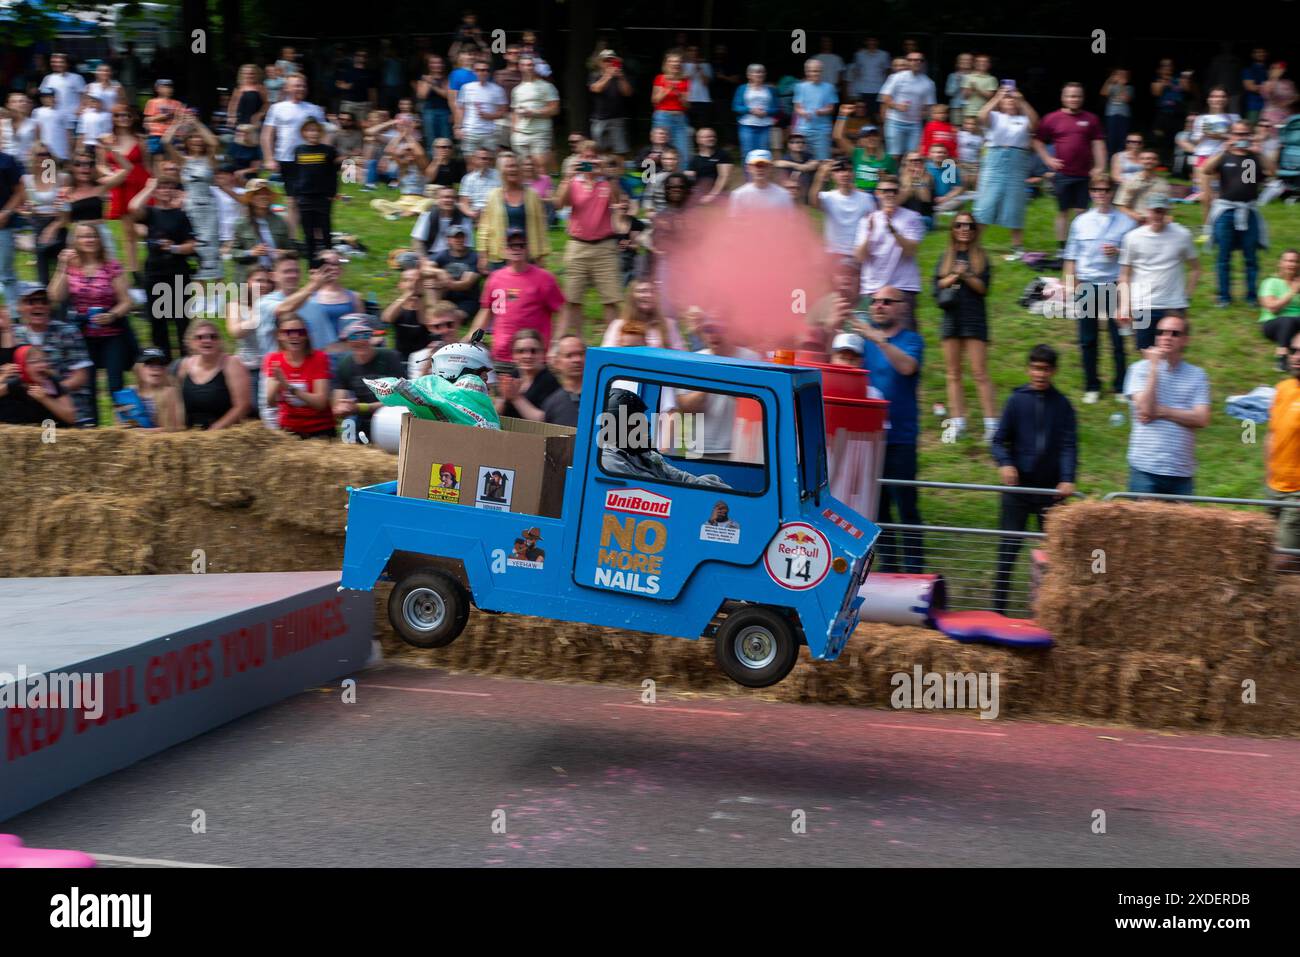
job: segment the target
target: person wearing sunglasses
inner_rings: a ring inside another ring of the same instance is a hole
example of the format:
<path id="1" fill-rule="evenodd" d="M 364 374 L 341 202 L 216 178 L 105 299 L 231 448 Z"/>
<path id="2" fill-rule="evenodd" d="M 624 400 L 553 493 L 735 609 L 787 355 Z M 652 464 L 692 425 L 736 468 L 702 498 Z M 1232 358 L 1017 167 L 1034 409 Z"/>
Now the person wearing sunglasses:
<path id="1" fill-rule="evenodd" d="M 918 393 L 924 354 L 924 341 L 918 333 L 905 326 L 909 303 L 902 290 L 886 283 L 871 293 L 869 320 L 855 320 L 853 330 L 865 339 L 863 365 L 870 373 L 870 382 L 889 403 L 889 417 L 883 473 L 884 478 L 914 480 L 918 477 L 917 445 L 919 438 Z M 901 547 L 892 532 L 883 532 L 877 547 L 882 570 L 889 572 L 921 573 L 924 568 L 923 546 L 919 533 L 903 533 Z M 922 523 L 916 488 L 884 486 L 881 490 L 877 522 L 892 523 L 895 507 L 901 524 L 918 525 Z"/>
<path id="2" fill-rule="evenodd" d="M 333 439 L 336 434 L 334 416 L 330 406 L 332 377 L 328 358 L 324 352 L 313 348 L 309 339 L 307 325 L 295 313 L 276 315 L 275 325 L 279 349 L 268 353 L 264 359 L 262 378 L 265 383 L 265 404 L 276 409 L 279 430 L 303 439 Z"/>
<path id="3" fill-rule="evenodd" d="M 252 409 L 251 382 L 247 371 L 240 359 L 226 352 L 218 322 L 201 318 L 193 323 L 186 331 L 186 343 L 189 353 L 179 364 L 177 372 L 184 414 L 185 427 L 216 431 L 235 425 L 247 418 Z"/>
<path id="4" fill-rule="evenodd" d="M 509 108 L 509 99 L 504 89 L 492 79 L 489 62 L 485 59 L 477 58 L 473 64 L 475 79 L 454 91 L 452 103 L 456 123 L 455 136 L 461 140 L 462 152 L 468 155 L 478 149 L 495 149 L 497 145 L 498 131 L 497 121 L 507 115 Z"/>
<path id="5" fill-rule="evenodd" d="M 429 304 L 423 311 L 420 318 L 422 341 L 425 345 L 411 353 L 407 358 L 407 379 L 414 379 L 433 373 L 432 355 L 446 343 L 458 341 L 466 314 L 448 301 L 442 300 Z"/>
<path id="6" fill-rule="evenodd" d="M 477 311 L 479 292 L 484 277 L 478 266 L 478 257 L 470 243 L 470 227 L 467 222 L 450 226 L 446 232 L 446 248 L 434 254 L 431 261 L 434 286 L 439 296 L 451 302 L 465 315 L 472 315 Z"/>
<path id="7" fill-rule="evenodd" d="M 1141 157 L 1144 149 L 1144 141 L 1141 133 L 1131 132 L 1124 136 L 1122 149 L 1113 153 L 1109 168 L 1111 177 L 1116 183 L 1121 182 L 1130 176 L 1140 173 L 1143 168 Z"/>
<path id="8" fill-rule="evenodd" d="M 493 401 L 499 415 L 526 419 L 539 422 L 546 420 L 542 407 L 548 398 L 560 388 L 560 383 L 546 365 L 543 340 L 539 333 L 532 329 L 521 329 L 512 337 L 511 346 L 513 368 L 498 376 L 497 394 Z"/>
<path id="9" fill-rule="evenodd" d="M 1185 316 L 1165 313 L 1156 323 L 1154 344 L 1142 350 L 1144 358 L 1129 369 L 1124 391 L 1132 406 L 1132 425 L 1127 458 L 1130 468 L 1128 487 L 1129 491 L 1192 496 L 1196 469 L 1195 432 L 1210 423 L 1210 381 L 1204 370 L 1184 360 L 1191 326 Z"/>
<path id="10" fill-rule="evenodd" d="M 862 265 L 860 293 L 869 296 L 887 286 L 898 289 L 906 304 L 900 321 L 906 328 L 915 329 L 915 304 L 922 284 L 916 256 L 926 228 L 920 215 L 900 206 L 900 184 L 897 178 L 887 175 L 881 177 L 876 190 L 876 198 L 881 207 L 860 220 L 856 240 L 855 257 Z"/>
<path id="11" fill-rule="evenodd" d="M 1278 385 L 1270 414 L 1269 429 L 1265 442 L 1267 452 L 1266 485 L 1269 497 L 1280 501 L 1293 502 L 1300 501 L 1300 330 L 1287 341 L 1287 361 L 1290 377 Z M 1300 550 L 1300 506 L 1279 509 L 1276 545 L 1280 549 Z M 1280 571 L 1300 571 L 1300 557 L 1279 552 L 1275 557 Z"/>
<path id="12" fill-rule="evenodd" d="M 1112 390 L 1117 400 L 1123 401 L 1123 384 L 1126 372 L 1124 341 L 1115 317 L 1118 294 L 1116 284 L 1120 274 L 1119 254 L 1124 236 L 1136 226 L 1131 218 L 1112 206 L 1113 184 L 1107 177 L 1096 177 L 1090 183 L 1091 207 L 1071 222 L 1063 267 L 1066 302 L 1073 302 L 1085 381 L 1084 404 L 1095 404 L 1100 397 L 1101 385 L 1098 369 L 1099 326 L 1104 323 L 1108 330 L 1115 367 Z"/>
<path id="13" fill-rule="evenodd" d="M 365 380 L 390 377 L 401 378 L 406 373 L 405 363 L 397 351 L 375 343 L 375 329 L 369 317 L 364 314 L 353 314 L 346 317 L 340 337 L 348 351 L 339 362 L 333 377 L 332 407 L 335 417 L 344 421 L 344 440 L 359 441 L 370 436 L 372 416 L 382 406 Z"/>

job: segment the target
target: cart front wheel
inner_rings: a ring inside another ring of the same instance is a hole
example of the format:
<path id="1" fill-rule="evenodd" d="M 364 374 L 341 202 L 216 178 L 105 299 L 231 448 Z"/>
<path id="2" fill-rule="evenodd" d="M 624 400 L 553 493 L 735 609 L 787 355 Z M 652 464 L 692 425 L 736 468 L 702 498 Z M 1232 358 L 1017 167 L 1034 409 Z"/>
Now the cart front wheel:
<path id="1" fill-rule="evenodd" d="M 746 607 L 730 614 L 718 629 L 715 640 L 715 651 L 718 665 L 731 679 L 744 686 L 758 688 L 774 685 L 786 677 L 797 661 L 799 642 L 788 620 L 771 609 L 760 607 Z"/>
<path id="2" fill-rule="evenodd" d="M 462 587 L 450 578 L 439 572 L 425 570 L 408 574 L 394 588 L 388 600 L 389 620 L 397 634 L 410 645 L 421 648 L 439 648 L 450 644 L 463 631 L 468 619 L 470 603 Z"/>

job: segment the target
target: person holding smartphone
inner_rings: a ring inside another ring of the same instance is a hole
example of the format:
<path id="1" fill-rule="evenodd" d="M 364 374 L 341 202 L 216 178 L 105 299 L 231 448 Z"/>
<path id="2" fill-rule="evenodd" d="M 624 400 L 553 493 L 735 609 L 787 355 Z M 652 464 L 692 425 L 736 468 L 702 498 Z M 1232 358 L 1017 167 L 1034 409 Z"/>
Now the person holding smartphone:
<path id="1" fill-rule="evenodd" d="M 277 409 L 279 429 L 303 439 L 332 439 L 336 433 L 330 402 L 331 375 L 329 361 L 323 352 L 312 348 L 305 323 L 296 314 L 276 314 L 276 331 L 280 349 L 266 354 L 261 375 L 266 383 L 265 404 Z"/>

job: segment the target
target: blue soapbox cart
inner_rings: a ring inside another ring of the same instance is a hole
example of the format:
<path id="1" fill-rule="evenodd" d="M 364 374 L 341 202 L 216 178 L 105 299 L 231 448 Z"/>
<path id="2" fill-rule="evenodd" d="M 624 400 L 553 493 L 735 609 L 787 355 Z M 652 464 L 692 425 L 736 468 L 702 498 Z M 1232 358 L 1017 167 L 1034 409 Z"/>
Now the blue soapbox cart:
<path id="1" fill-rule="evenodd" d="M 398 496 L 396 482 L 349 490 L 349 510 L 341 586 L 368 591 L 382 577 L 395 582 L 387 608 L 394 628 L 407 643 L 426 648 L 446 646 L 461 633 L 473 606 L 485 612 L 519 614 L 687 638 L 712 637 L 721 669 L 741 685 L 764 688 L 786 677 L 805 643 L 813 659 L 835 660 L 858 622 L 859 596 L 879 528 L 829 495 L 820 371 L 815 369 L 647 348 L 594 348 L 588 351 L 572 462 L 565 472 L 562 513 L 558 518 Z M 728 488 L 618 473 L 602 455 L 603 429 L 612 426 L 604 401 L 614 387 L 637 392 L 648 408 L 644 421 L 668 464 L 692 475 L 715 474 Z M 718 423 L 735 439 L 719 452 Z M 673 411 L 686 406 L 702 410 L 693 421 Z"/>

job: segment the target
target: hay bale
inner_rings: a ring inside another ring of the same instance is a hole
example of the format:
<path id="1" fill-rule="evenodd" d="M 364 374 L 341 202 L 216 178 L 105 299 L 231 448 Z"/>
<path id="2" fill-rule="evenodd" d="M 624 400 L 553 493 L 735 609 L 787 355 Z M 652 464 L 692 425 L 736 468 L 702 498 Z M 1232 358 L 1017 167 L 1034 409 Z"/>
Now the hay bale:
<path id="1" fill-rule="evenodd" d="M 1114 721 L 1118 712 L 1117 665 L 1115 655 L 1111 652 L 1061 645 L 1052 649 L 1045 669 L 1043 694 L 1036 713 L 1045 717 L 1076 718 L 1080 717 L 1100 721 Z"/>
<path id="2" fill-rule="evenodd" d="M 1118 583 L 1105 589 L 1080 587 L 1049 575 L 1035 604 L 1035 619 L 1063 645 L 1195 657 L 1213 664 L 1252 648 L 1268 632 L 1274 599 L 1271 592 L 1239 591 L 1224 583 L 1207 579 L 1196 583 L 1196 601 L 1189 601 L 1187 592 L 1175 597 L 1167 590 L 1147 590 L 1137 583 Z"/>
<path id="3" fill-rule="evenodd" d="M 150 574 L 156 571 L 154 542 L 162 511 L 154 498 L 137 495 L 110 495 L 94 492 L 78 492 L 54 498 L 29 502 L 26 511 L 27 526 L 25 540 L 33 547 L 22 554 L 0 558 L 1 563 L 21 558 L 22 568 L 11 573 L 15 576 L 65 576 Z"/>
<path id="4" fill-rule="evenodd" d="M 1209 679 L 1203 717 L 1214 731 L 1293 737 L 1300 734 L 1300 666 L 1279 667 L 1264 665 L 1259 655 L 1230 659 L 1214 669 Z"/>
<path id="5" fill-rule="evenodd" d="M 1175 655 L 1132 652 L 1119 656 L 1116 679 L 1117 719 L 1123 722 L 1149 727 L 1185 728 L 1198 726 L 1202 721 L 1207 699 L 1210 673 L 1204 661 L 1198 658 L 1185 658 Z"/>
<path id="6" fill-rule="evenodd" d="M 1112 501 L 1076 503 L 1053 511 L 1047 523 L 1048 583 L 1067 583 L 1083 587 L 1140 587 L 1146 595 L 1159 591 L 1186 600 L 1187 594 L 1198 594 L 1201 583 L 1218 583 L 1241 594 L 1271 592 L 1275 578 L 1272 564 L 1273 522 L 1266 516 L 1256 513 L 1169 503 Z"/>

